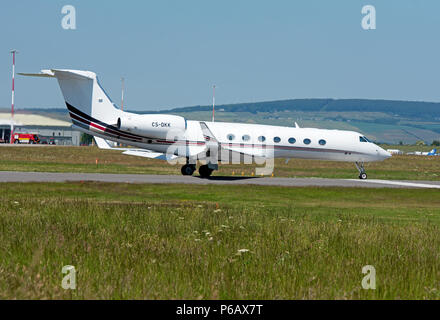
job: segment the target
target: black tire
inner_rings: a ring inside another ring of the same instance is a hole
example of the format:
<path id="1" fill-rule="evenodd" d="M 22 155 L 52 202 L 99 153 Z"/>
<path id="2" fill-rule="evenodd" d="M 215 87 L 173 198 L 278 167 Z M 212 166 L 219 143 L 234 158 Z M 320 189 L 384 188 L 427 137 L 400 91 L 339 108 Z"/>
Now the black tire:
<path id="1" fill-rule="evenodd" d="M 199 169 L 199 173 L 202 178 L 207 178 L 212 174 L 213 170 L 211 169 L 206 165 L 201 165 Z"/>
<path id="2" fill-rule="evenodd" d="M 189 165 L 185 164 L 187 165 L 182 166 L 181 171 L 182 175 L 190 176 L 194 173 L 195 169 L 193 166 Z"/>
<path id="3" fill-rule="evenodd" d="M 362 173 L 359 175 L 359 179 L 363 180 L 367 179 L 367 174 L 366 173 Z"/>

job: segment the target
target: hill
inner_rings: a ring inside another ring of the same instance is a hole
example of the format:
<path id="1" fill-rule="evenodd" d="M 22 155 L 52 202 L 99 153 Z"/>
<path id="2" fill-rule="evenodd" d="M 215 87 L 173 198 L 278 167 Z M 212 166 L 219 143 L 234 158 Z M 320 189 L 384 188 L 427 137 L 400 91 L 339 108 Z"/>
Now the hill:
<path id="1" fill-rule="evenodd" d="M 332 129 L 341 129 L 358 131 L 363 133 L 376 142 L 395 144 L 399 143 L 412 144 L 420 140 L 424 141 L 429 144 L 434 140 L 440 140 L 440 103 L 411 101 L 350 99 L 292 99 L 286 100 L 216 105 L 216 121 L 241 122 L 291 126 L 297 121 L 301 127 L 314 127 Z M 188 119 L 201 120 L 211 120 L 212 112 L 212 105 L 200 106 L 183 107 L 157 111 L 133 111 L 137 113 L 165 113 L 182 115 Z M 41 114 L 63 120 L 68 119 L 67 109 L 62 108 L 56 109 L 24 109 L 16 111 L 26 113 L 31 112 Z"/>
<path id="2" fill-rule="evenodd" d="M 299 111 L 310 112 L 378 112 L 392 114 L 398 116 L 413 117 L 413 118 L 430 120 L 435 119 L 440 121 L 440 103 L 428 102 L 406 101 L 380 100 L 350 99 L 292 99 L 290 100 L 283 100 L 262 102 L 219 105 L 218 108 L 222 109 L 226 112 L 249 112 L 255 114 L 259 112 Z M 195 106 L 191 107 L 175 108 L 168 111 L 172 112 L 184 112 L 211 111 L 212 106 Z"/>

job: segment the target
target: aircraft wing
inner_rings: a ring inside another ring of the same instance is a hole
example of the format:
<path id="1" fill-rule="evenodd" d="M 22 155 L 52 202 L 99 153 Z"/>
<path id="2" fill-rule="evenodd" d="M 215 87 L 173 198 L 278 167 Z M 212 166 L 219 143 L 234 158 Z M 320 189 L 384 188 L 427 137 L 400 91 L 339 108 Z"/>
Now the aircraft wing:
<path id="1" fill-rule="evenodd" d="M 95 141 L 99 149 L 116 150 L 123 151 L 122 154 L 143 157 L 152 159 L 167 160 L 173 160 L 179 157 L 176 157 L 178 156 L 161 153 L 154 152 L 150 150 L 146 149 L 124 148 L 116 147 L 112 147 L 109 142 L 109 141 L 99 137 L 95 136 L 94 137 Z"/>
<path id="2" fill-rule="evenodd" d="M 178 158 L 177 156 L 168 154 L 153 152 L 149 150 L 143 149 L 139 149 L 135 150 L 127 150 L 123 152 L 123 154 L 128 155 L 143 157 L 152 159 L 167 160 L 167 161 L 176 159 Z"/>
<path id="3" fill-rule="evenodd" d="M 266 159 L 267 158 L 273 158 L 273 150 L 268 147 L 267 149 L 263 149 L 251 148 L 252 147 L 247 148 L 233 147 L 222 145 L 222 149 L 233 153 L 237 153 L 256 158 Z"/>

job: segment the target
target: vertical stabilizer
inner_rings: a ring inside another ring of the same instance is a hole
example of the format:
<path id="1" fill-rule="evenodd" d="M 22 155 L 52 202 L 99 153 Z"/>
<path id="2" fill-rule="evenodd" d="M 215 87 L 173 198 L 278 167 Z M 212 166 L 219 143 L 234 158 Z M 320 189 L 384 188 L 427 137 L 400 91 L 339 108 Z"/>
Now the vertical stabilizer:
<path id="1" fill-rule="evenodd" d="M 100 85 L 95 73 L 89 71 L 69 70 L 51 70 L 55 78 L 57 78 L 59 85 L 70 113 L 82 117 L 89 116 L 99 121 L 107 123 L 115 123 L 121 112 L 119 109 L 117 109 Z"/>

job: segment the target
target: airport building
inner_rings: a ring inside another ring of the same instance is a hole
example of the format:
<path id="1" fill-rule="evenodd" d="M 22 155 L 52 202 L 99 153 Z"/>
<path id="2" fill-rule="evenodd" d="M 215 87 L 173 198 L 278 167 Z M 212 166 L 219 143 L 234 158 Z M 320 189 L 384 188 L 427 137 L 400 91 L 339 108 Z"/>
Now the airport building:
<path id="1" fill-rule="evenodd" d="M 17 133 L 36 134 L 43 138 L 51 139 L 57 145 L 80 145 L 80 132 L 72 129 L 72 125 L 70 122 L 45 116 L 44 115 L 21 113 L 16 113 L 14 116 L 14 132 Z M 10 113 L 0 113 L 0 142 L 6 143 L 10 141 L 11 123 L 11 117 Z"/>

